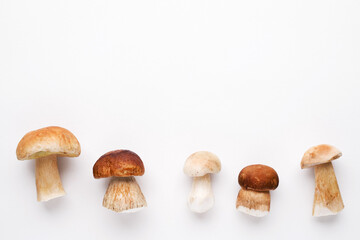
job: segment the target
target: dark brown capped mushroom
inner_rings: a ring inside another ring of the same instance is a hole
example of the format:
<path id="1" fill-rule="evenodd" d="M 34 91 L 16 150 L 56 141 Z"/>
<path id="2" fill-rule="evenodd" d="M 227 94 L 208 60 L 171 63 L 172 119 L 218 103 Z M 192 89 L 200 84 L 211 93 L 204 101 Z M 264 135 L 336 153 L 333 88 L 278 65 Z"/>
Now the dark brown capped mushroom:
<path id="1" fill-rule="evenodd" d="M 103 206 L 111 210 L 118 212 L 135 212 L 147 206 L 146 200 L 141 190 L 134 177 L 135 176 L 140 176 L 144 174 L 145 170 L 142 160 L 136 153 L 128 150 L 114 150 L 116 151 L 111 151 L 101 156 L 93 166 L 93 174 L 94 178 L 101 178 L 112 177 L 103 200 Z"/>
<path id="2" fill-rule="evenodd" d="M 278 187 L 279 181 L 278 175 L 274 169 L 268 166 L 259 164 L 251 165 L 246 167 L 241 170 L 238 176 L 238 182 L 241 187 L 237 197 L 236 206 L 237 210 L 256 217 L 262 217 L 268 214 L 270 210 L 270 190 L 274 190 Z"/>

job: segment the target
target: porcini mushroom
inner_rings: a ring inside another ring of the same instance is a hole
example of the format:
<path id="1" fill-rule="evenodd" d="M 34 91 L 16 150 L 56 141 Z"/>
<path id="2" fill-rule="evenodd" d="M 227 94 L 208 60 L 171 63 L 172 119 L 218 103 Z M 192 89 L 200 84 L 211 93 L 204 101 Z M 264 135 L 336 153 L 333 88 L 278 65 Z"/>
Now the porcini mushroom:
<path id="1" fill-rule="evenodd" d="M 274 190 L 278 187 L 279 181 L 278 175 L 274 169 L 268 166 L 259 164 L 250 165 L 242 169 L 239 174 L 238 178 L 238 182 L 241 187 L 237 197 L 236 205 L 236 209 L 244 213 L 257 217 L 262 217 L 268 214 L 270 210 L 270 190 Z"/>
<path id="2" fill-rule="evenodd" d="M 35 173 L 37 193 L 37 201 L 45 201 L 65 195 L 65 192 L 62 185 L 58 169 L 57 160 L 57 156 L 76 157 L 80 155 L 81 150 L 80 145 L 76 137 L 68 130 L 60 127 L 48 127 L 29 132 L 19 141 L 16 151 L 18 160 L 23 160 L 36 159 Z"/>
<path id="3" fill-rule="evenodd" d="M 104 197 L 103 200 L 103 206 L 116 212 L 136 212 L 147 206 L 145 198 L 141 190 L 134 177 L 135 176 L 141 176 L 144 174 L 145 170 L 143 163 L 139 156 L 134 152 L 127 150 L 114 150 L 116 151 L 111 151 L 101 156 L 93 166 L 93 175 L 95 179 L 102 178 L 112 177 Z"/>
<path id="4" fill-rule="evenodd" d="M 344 206 L 335 174 L 333 166 L 331 161 L 336 159 L 342 156 L 342 153 L 336 148 L 330 145 L 324 144 L 312 147 L 306 151 L 302 159 L 301 164 L 301 169 L 313 167 L 315 168 L 315 190 L 312 215 L 317 217 L 320 216 L 335 215 L 342 210 Z"/>
<path id="5" fill-rule="evenodd" d="M 195 153 L 188 157 L 185 163 L 184 169 L 184 173 L 189 176 L 193 178 L 192 190 L 191 191 L 188 198 L 188 205 L 191 211 L 199 213 L 205 212 L 212 208 L 214 204 L 214 197 L 213 192 L 211 186 L 211 182 L 210 173 L 218 173 L 221 169 L 221 163 L 218 157 L 214 154 L 210 152 L 204 151 L 200 151 Z"/>

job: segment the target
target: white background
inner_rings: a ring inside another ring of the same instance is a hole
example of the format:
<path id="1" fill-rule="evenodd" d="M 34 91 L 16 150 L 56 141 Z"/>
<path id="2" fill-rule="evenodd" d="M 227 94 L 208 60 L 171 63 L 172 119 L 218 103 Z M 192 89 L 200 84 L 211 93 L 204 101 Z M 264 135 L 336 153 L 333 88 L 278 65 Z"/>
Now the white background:
<path id="1" fill-rule="evenodd" d="M 360 155 L 360 1 L 273 0 L 255 1 L 172 0 L 54 1 L 38 1 L 0 0 L 0 138 L 1 158 L 0 239 L 206 239 L 354 239 L 360 211 L 359 163 Z M 82 145 L 82 155 L 77 159 L 59 158 L 59 167 L 67 196 L 44 203 L 37 203 L 34 173 L 34 161 L 17 161 L 15 151 L 18 142 L 28 131 L 51 125 L 66 127 L 76 135 Z M 148 203 L 148 208 L 138 213 L 124 215 L 115 213 L 102 207 L 102 199 L 107 187 L 108 179 L 95 180 L 92 175 L 92 166 L 103 153 L 117 149 L 130 149 L 139 154 L 146 167 L 145 175 L 137 178 Z M 333 163 L 346 208 L 336 217 L 313 218 L 311 214 L 314 189 L 313 169 L 300 170 L 300 161 L 303 154 L 309 147 L 322 143 L 333 144 L 343 151 L 343 157 Z M 261 220 L 235 211 L 235 201 L 239 188 L 236 177 L 242 168 L 255 162 L 272 166 L 279 174 L 280 184 L 277 190 L 271 192 L 271 213 Z M 218 155 L 222 162 L 222 171 L 212 178 L 216 201 L 213 210 L 201 215 L 193 214 L 187 209 L 186 200 L 192 180 L 183 174 L 182 167 L 187 156 L 198 150 L 209 150 Z"/>

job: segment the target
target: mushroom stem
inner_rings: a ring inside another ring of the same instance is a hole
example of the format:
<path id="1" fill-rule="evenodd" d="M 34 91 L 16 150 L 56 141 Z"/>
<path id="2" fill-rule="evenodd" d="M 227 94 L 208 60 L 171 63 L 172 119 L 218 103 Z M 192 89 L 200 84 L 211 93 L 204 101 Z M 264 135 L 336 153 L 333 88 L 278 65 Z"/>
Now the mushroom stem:
<path id="1" fill-rule="evenodd" d="M 145 198 L 141 190 L 134 177 L 113 177 L 109 184 L 103 200 L 103 206 L 111 210 L 118 212 L 134 212 L 138 211 L 147 206 Z"/>
<path id="2" fill-rule="evenodd" d="M 342 199 L 337 181 L 332 163 L 331 162 L 315 166 L 315 190 L 313 208 L 313 216 L 320 216 L 335 215 L 344 208 L 343 200 Z"/>
<path id="3" fill-rule="evenodd" d="M 242 188 L 241 188 L 238 194 L 236 204 L 236 208 L 237 210 L 255 217 L 262 217 L 268 214 L 270 210 L 270 195 L 269 191 L 259 192 L 251 190 L 246 190 Z"/>
<path id="4" fill-rule="evenodd" d="M 205 174 L 204 176 L 198 177 L 194 177 L 193 180 L 192 189 L 189 195 L 188 200 L 188 205 L 190 209 L 194 212 L 201 213 L 205 212 L 214 206 L 214 197 L 211 185 L 211 181 L 210 174 Z"/>
<path id="5" fill-rule="evenodd" d="M 60 197 L 65 195 L 65 192 L 63 188 L 58 169 L 57 160 L 57 155 L 51 155 L 49 156 L 43 157 L 36 159 L 36 163 L 35 172 L 36 177 L 37 199 L 39 201 L 46 201 L 50 200 L 54 198 Z"/>

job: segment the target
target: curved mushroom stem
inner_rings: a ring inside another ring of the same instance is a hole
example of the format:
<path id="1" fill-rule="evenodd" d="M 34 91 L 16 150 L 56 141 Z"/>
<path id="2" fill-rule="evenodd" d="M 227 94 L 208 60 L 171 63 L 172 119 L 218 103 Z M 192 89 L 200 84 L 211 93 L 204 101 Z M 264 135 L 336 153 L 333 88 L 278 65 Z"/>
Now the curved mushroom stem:
<path id="1" fill-rule="evenodd" d="M 344 207 L 343 201 L 340 192 L 334 170 L 333 166 L 331 162 L 315 166 L 315 183 L 316 181 L 315 190 L 313 208 L 313 216 L 320 216 L 335 215 L 343 209 Z"/>
<path id="2" fill-rule="evenodd" d="M 269 191 L 261 192 L 259 192 L 251 190 L 246 190 L 241 188 L 238 194 L 236 204 L 236 208 L 237 210 L 255 217 L 262 217 L 268 214 L 270 210 L 270 195 Z"/>
<path id="3" fill-rule="evenodd" d="M 37 201 L 47 201 L 59 197 L 63 196 L 66 194 L 63 188 L 58 170 L 57 159 L 56 154 L 36 159 L 35 175 L 36 179 L 37 197 Z"/>
<path id="4" fill-rule="evenodd" d="M 188 205 L 191 211 L 199 213 L 202 213 L 207 211 L 213 207 L 214 203 L 214 197 L 211 185 L 211 181 L 210 174 L 205 174 L 204 176 L 198 177 L 194 177 L 193 180 L 192 189 L 189 195 L 188 200 Z"/>
<path id="5" fill-rule="evenodd" d="M 107 208 L 116 212 L 136 212 L 147 206 L 145 198 L 141 190 L 134 177 L 113 177 L 109 184 L 108 188 L 105 194 L 103 201 L 103 206 Z"/>

